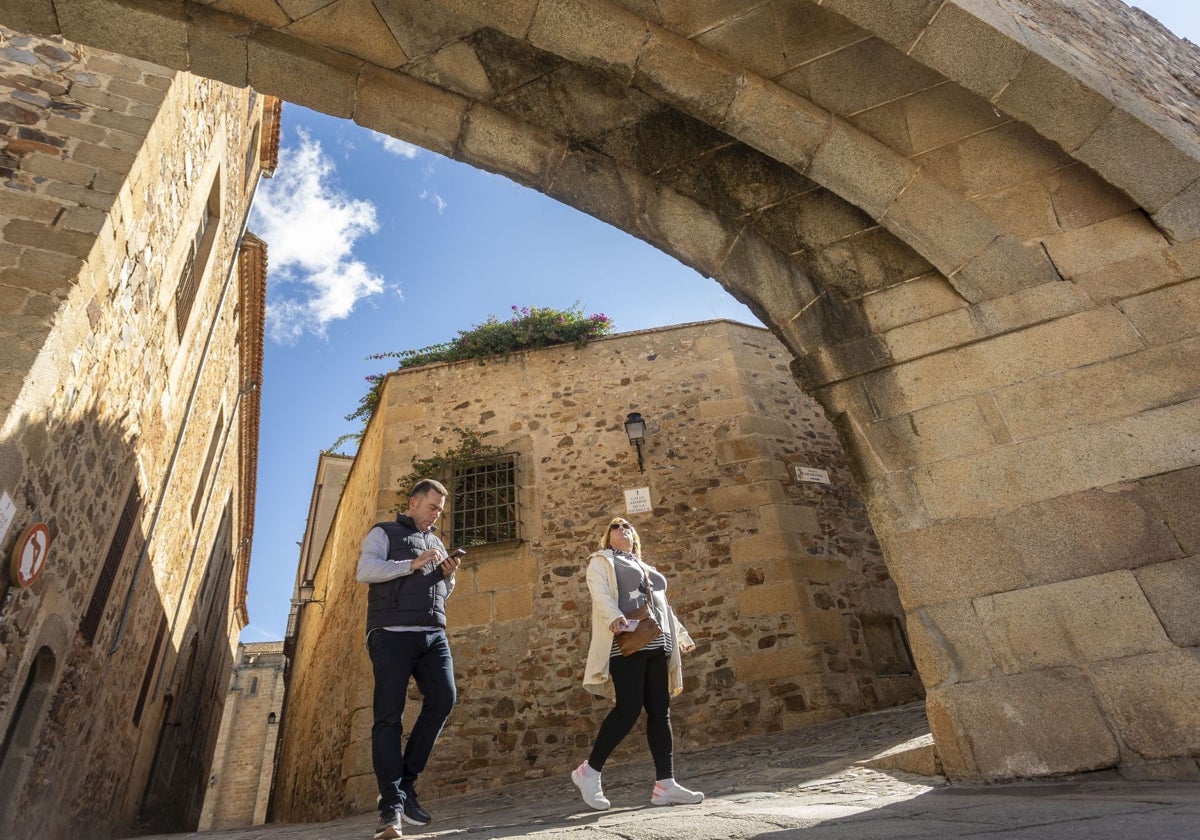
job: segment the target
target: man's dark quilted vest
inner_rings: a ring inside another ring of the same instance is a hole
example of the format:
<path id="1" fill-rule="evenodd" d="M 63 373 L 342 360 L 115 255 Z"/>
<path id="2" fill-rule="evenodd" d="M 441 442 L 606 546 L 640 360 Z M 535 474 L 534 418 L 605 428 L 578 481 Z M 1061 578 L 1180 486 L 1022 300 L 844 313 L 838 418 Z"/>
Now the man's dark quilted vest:
<path id="1" fill-rule="evenodd" d="M 370 584 L 368 591 L 367 632 L 383 627 L 398 626 L 421 627 L 446 627 L 445 602 L 448 590 L 442 570 L 438 566 L 432 573 L 426 574 L 421 570 L 385 582 Z M 423 533 L 416 528 L 411 518 L 401 513 L 395 522 L 385 522 L 375 525 L 384 531 L 389 541 L 388 560 L 412 560 L 429 548 L 444 548 L 439 539 L 431 532 Z"/>

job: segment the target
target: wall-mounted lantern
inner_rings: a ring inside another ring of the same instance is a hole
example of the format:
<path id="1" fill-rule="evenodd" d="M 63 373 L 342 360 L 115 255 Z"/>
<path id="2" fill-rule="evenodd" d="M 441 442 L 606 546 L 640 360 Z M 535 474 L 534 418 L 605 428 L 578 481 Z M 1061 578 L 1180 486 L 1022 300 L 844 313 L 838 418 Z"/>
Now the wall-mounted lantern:
<path id="1" fill-rule="evenodd" d="M 645 422 L 640 413 L 634 412 L 627 415 L 624 425 L 630 443 L 637 448 L 639 472 L 644 472 L 644 466 L 642 446 L 645 441 Z"/>
<path id="2" fill-rule="evenodd" d="M 318 604 L 322 604 L 323 600 L 314 598 L 315 592 L 315 587 L 313 579 L 306 579 L 300 584 L 299 591 L 299 604 L 302 605 L 311 603 Z"/>

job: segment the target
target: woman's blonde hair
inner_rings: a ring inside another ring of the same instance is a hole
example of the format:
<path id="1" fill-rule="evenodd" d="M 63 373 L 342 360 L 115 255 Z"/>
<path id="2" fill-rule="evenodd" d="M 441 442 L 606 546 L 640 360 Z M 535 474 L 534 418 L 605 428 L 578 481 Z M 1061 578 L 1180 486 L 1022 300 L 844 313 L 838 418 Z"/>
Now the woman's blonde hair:
<path id="1" fill-rule="evenodd" d="M 611 539 L 610 539 L 614 524 L 628 524 L 631 530 L 631 534 L 633 553 L 640 558 L 641 554 L 641 541 L 636 529 L 628 520 L 619 517 L 615 517 L 606 525 L 601 538 L 599 547 L 602 549 L 611 549 Z"/>

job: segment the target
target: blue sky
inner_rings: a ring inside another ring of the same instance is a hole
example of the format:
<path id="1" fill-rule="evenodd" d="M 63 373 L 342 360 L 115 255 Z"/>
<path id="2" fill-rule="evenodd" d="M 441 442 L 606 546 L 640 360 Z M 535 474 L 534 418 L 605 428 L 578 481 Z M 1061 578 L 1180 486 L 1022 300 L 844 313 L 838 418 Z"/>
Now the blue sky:
<path id="1" fill-rule="evenodd" d="M 587 313 L 604 312 L 620 332 L 719 317 L 756 323 L 752 313 L 708 279 L 631 236 L 522 186 L 354 125 L 288 104 L 284 109 L 280 164 L 274 179 L 261 181 L 250 228 L 268 243 L 270 267 L 256 522 L 248 590 L 249 623 L 240 639 L 249 642 L 282 639 L 318 454 L 358 424 L 345 420 L 367 387 L 364 376 L 391 369 L 386 362 L 367 360 L 370 354 L 437 344 L 493 315 L 506 318 L 514 305 L 566 308 L 578 301 Z M 1200 42 L 1200 5 L 1194 0 L 1147 0 L 1136 4 L 1191 41 Z"/>

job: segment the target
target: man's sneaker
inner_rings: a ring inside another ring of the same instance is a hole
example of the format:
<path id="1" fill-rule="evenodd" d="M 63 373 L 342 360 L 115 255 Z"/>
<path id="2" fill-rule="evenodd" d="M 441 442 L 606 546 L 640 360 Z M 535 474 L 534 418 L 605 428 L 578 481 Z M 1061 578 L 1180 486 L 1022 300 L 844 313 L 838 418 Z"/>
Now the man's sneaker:
<path id="1" fill-rule="evenodd" d="M 607 810 L 610 806 L 610 801 L 603 795 L 601 783 L 601 773 L 591 769 L 586 761 L 571 772 L 571 780 L 579 790 L 585 803 L 590 807 L 596 810 Z"/>
<path id="2" fill-rule="evenodd" d="M 664 780 L 656 781 L 652 795 L 651 801 L 653 805 L 697 804 L 703 801 L 704 793 L 684 788 L 672 778 Z"/>
<path id="3" fill-rule="evenodd" d="M 381 811 L 380 824 L 374 834 L 374 840 L 397 840 L 402 837 L 401 812 L 395 808 L 387 808 Z"/>
<path id="4" fill-rule="evenodd" d="M 415 791 L 407 791 L 402 814 L 404 822 L 413 825 L 424 826 L 431 822 L 431 815 L 421 807 L 417 799 Z"/>

